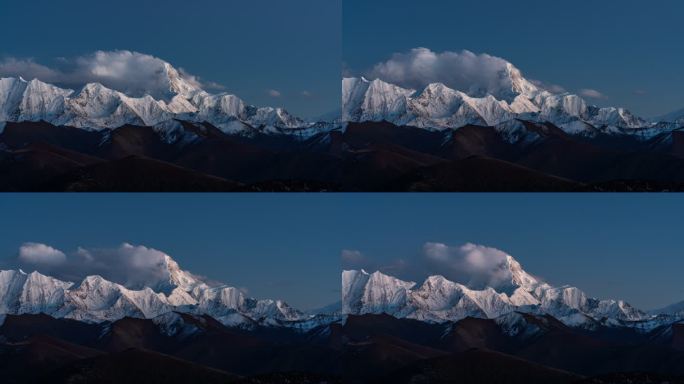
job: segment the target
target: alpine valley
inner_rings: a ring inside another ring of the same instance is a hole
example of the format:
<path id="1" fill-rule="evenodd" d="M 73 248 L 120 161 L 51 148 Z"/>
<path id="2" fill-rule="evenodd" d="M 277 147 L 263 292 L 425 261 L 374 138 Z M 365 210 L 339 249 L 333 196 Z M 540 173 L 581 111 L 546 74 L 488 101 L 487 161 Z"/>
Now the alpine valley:
<path id="1" fill-rule="evenodd" d="M 593 107 L 578 95 L 551 92 L 532 83 L 510 62 L 497 75 L 499 87 L 488 89 L 455 90 L 437 82 L 417 90 L 403 88 L 377 79 L 343 78 L 341 108 L 337 113 L 311 121 L 293 116 L 282 108 L 250 106 L 232 93 L 209 93 L 167 62 L 161 72 L 165 92 L 132 96 L 93 82 L 76 89 L 66 89 L 34 79 L 0 78 L 0 191 L 459 191 L 643 191 L 684 189 L 684 150 L 682 131 L 684 116 L 681 110 L 655 120 L 639 117 L 620 107 Z"/>
<path id="2" fill-rule="evenodd" d="M 128 286 L 90 275 L 78 282 L 66 282 L 34 271 L 8 270 L 0 272 L 0 369 L 4 383 L 44 382 L 57 383 L 94 382 L 175 383 L 188 382 L 229 383 L 444 383 L 448 382 L 471 383 L 683 383 L 684 370 L 684 312 L 680 303 L 654 312 L 641 311 L 621 300 L 593 299 L 576 287 L 551 285 L 526 272 L 518 261 L 508 255 L 496 266 L 499 278 L 495 284 L 457 283 L 440 276 L 429 276 L 419 283 L 405 281 L 376 271 L 350 270 L 342 272 L 342 301 L 316 311 L 299 311 L 278 300 L 251 299 L 237 288 L 208 281 L 180 268 L 167 254 L 159 264 L 159 278 L 143 285 Z"/>

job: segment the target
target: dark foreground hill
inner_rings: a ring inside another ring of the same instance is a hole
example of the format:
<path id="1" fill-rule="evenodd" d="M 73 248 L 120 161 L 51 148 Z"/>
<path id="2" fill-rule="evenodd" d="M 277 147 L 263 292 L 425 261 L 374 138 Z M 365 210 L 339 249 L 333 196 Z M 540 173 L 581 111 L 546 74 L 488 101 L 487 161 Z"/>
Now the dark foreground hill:
<path id="1" fill-rule="evenodd" d="M 517 141 L 492 127 L 468 126 L 452 131 L 435 132 L 409 127 L 400 127 L 387 123 L 353 123 L 344 129 L 322 132 L 306 138 L 284 135 L 266 135 L 255 131 L 243 136 L 227 135 L 209 124 L 183 123 L 184 132 L 172 137 L 151 127 L 125 126 L 112 130 L 96 131 L 54 126 L 44 122 L 8 123 L 0 135 L 0 190 L 7 191 L 659 191 L 684 190 L 684 153 L 681 148 L 683 132 L 673 131 L 643 141 L 617 136 L 578 137 L 569 135 L 551 124 L 523 122 L 524 131 L 515 134 L 531 138 Z"/>
<path id="2" fill-rule="evenodd" d="M 110 323 L 92 324 L 40 315 L 8 315 L 0 328 L 0 375 L 3 383 L 188 383 L 367 383 L 606 383 L 680 383 L 684 374 L 684 352 L 676 342 L 677 335 L 664 327 L 645 334 L 632 331 L 598 328 L 590 331 L 570 328 L 548 316 L 520 315 L 525 325 L 519 334 L 509 334 L 493 320 L 468 318 L 454 323 L 434 324 L 382 315 L 349 316 L 345 321 L 320 326 L 305 332 L 284 328 L 255 327 L 248 329 L 227 328 L 210 317 L 181 314 L 185 327 L 175 332 L 153 320 L 126 318 Z M 680 325 L 670 325 L 674 332 Z M 664 338 L 655 335 L 673 335 Z"/>

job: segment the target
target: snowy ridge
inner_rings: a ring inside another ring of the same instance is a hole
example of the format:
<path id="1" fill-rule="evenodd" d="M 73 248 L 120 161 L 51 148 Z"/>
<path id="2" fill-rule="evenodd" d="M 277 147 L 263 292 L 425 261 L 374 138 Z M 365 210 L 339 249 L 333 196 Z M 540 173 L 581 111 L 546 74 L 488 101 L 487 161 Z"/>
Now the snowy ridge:
<path id="1" fill-rule="evenodd" d="M 509 63 L 498 75 L 509 87 L 497 90 L 496 94 L 483 94 L 479 92 L 454 90 L 441 83 L 433 83 L 420 90 L 407 89 L 376 79 L 372 81 L 364 78 L 342 78 L 342 120 L 348 122 L 387 121 L 393 124 L 440 130 L 458 128 L 470 124 L 475 125 L 496 126 L 515 119 L 553 123 L 569 134 L 580 135 L 593 135 L 597 133 L 618 134 L 635 134 L 639 137 L 650 137 L 655 134 L 677 128 L 684 124 L 684 115 L 682 111 L 667 116 L 658 124 L 636 116 L 624 108 L 591 106 L 580 96 L 569 93 L 552 93 L 537 86 L 523 77 L 518 69 Z"/>
<path id="2" fill-rule="evenodd" d="M 211 286 L 192 274 L 181 269 L 176 262 L 167 255 L 163 267 L 168 273 L 168 280 L 160 282 L 153 287 L 134 289 L 107 280 L 100 276 L 89 276 L 77 283 L 63 281 L 35 272 L 28 274 L 20 270 L 0 270 L 0 314 L 46 314 L 58 318 L 66 318 L 89 322 L 113 321 L 126 317 L 153 319 L 174 312 L 179 312 L 198 315 L 208 315 L 229 326 L 249 326 L 253 324 L 280 325 L 302 321 L 313 322 L 315 317 L 306 315 L 280 300 L 259 300 L 247 297 L 239 289 L 225 285 Z"/>
<path id="3" fill-rule="evenodd" d="M 128 124 L 146 126 L 161 126 L 174 119 L 196 122 L 208 122 L 229 134 L 242 133 L 250 128 L 269 133 L 301 135 L 307 133 L 306 129 L 315 127 L 317 131 L 334 128 L 332 124 L 310 123 L 291 115 L 283 108 L 257 107 L 245 104 L 239 97 L 228 93 L 210 94 L 183 78 L 182 74 L 166 62 L 164 67 L 168 89 L 168 97 L 157 99 L 151 96 L 131 97 L 121 92 L 110 89 L 98 83 L 90 83 L 77 90 L 63 89 L 36 79 L 27 81 L 22 78 L 0 78 L 0 122 L 45 121 L 52 124 L 99 130 L 116 128 Z"/>
<path id="4" fill-rule="evenodd" d="M 661 309 L 650 311 L 651 314 L 658 315 L 672 315 L 684 318 L 684 301 L 676 303 Z"/>
<path id="5" fill-rule="evenodd" d="M 430 276 L 420 284 L 408 281 L 404 281 L 377 271 L 370 274 L 366 271 L 348 270 L 342 272 L 342 313 L 356 315 L 385 313 L 401 318 L 408 318 L 437 323 L 460 320 L 467 317 L 487 318 L 494 319 L 517 312 L 521 312 L 551 315 L 567 325 L 579 327 L 590 327 L 600 322 L 610 325 L 644 322 L 653 318 L 649 315 L 620 300 L 601 300 L 589 297 L 578 288 L 569 286 L 554 287 L 537 279 L 523 270 L 516 260 L 508 256 L 505 265 L 511 279 L 496 287 L 489 286 L 477 289 L 449 280 L 442 276 Z"/>
<path id="6" fill-rule="evenodd" d="M 680 125 L 684 125 L 684 108 L 671 113 L 670 113 L 666 115 L 654 118 L 652 121 L 657 122 L 669 122 L 676 123 Z"/>

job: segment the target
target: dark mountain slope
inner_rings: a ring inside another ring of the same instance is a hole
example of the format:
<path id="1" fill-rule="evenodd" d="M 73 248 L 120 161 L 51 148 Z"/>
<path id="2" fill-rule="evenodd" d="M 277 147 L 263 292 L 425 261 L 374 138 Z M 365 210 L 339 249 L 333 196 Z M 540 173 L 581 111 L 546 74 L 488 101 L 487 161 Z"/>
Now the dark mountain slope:
<path id="1" fill-rule="evenodd" d="M 224 384 L 236 382 L 239 377 L 231 374 L 158 353 L 137 349 L 130 349 L 120 352 L 102 355 L 72 362 L 52 372 L 41 383 L 127 383 L 154 384 L 193 383 Z"/>
<path id="2" fill-rule="evenodd" d="M 580 183 L 547 174 L 512 163 L 491 158 L 474 156 L 468 158 L 417 169 L 402 176 L 387 184 L 384 189 L 389 191 L 442 192 L 458 191 L 475 192 L 558 191 L 577 191 L 588 190 L 589 187 Z"/>
<path id="3" fill-rule="evenodd" d="M 350 123 L 346 128 L 304 137 L 289 135 L 268 135 L 255 130 L 239 135 L 227 135 L 208 123 L 179 122 L 182 127 L 166 132 L 154 128 L 128 125 L 113 130 L 91 131 L 67 127 L 55 127 L 43 122 L 8 123 L 0 137 L 0 190 L 149 191 L 329 191 L 333 190 L 356 191 L 639 191 L 684 190 L 684 162 L 682 132 L 676 131 L 645 140 L 616 135 L 572 136 L 550 124 L 520 121 L 510 130 L 470 125 L 455 130 L 433 131 L 410 127 L 398 127 L 386 122 Z"/>
<path id="4" fill-rule="evenodd" d="M 579 376 L 571 373 L 542 366 L 511 356 L 486 350 L 473 349 L 447 356 L 421 361 L 392 373 L 377 381 L 379 383 L 419 383 L 442 384 L 452 383 L 475 384 L 483 383 L 498 384 L 530 384 L 537 383 L 542 384 L 553 383 L 557 384 L 572 383 L 578 380 Z"/>
<path id="5" fill-rule="evenodd" d="M 39 185 L 34 189 L 49 191 L 77 191 L 100 192 L 113 191 L 130 192 L 217 191 L 231 191 L 239 189 L 242 185 L 222 178 L 204 174 L 169 163 L 144 157 L 131 156 L 125 158 L 74 168 Z"/>

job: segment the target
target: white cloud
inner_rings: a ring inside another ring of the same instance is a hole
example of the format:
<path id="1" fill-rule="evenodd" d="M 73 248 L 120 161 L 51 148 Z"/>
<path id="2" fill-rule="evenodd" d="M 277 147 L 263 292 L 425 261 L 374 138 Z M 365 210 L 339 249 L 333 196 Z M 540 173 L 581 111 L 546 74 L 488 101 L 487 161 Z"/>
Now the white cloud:
<path id="1" fill-rule="evenodd" d="M 450 280 L 464 284 L 474 289 L 482 289 L 489 286 L 495 288 L 505 290 L 510 288 L 511 275 L 508 263 L 509 255 L 505 252 L 495 248 L 469 243 L 459 246 L 451 246 L 443 243 L 429 242 L 423 245 L 422 252 L 416 257 L 408 259 L 396 259 L 383 264 L 378 264 L 364 256 L 361 252 L 349 250 L 342 251 L 341 257 L 344 269 L 359 269 L 363 268 L 370 271 L 378 270 L 406 280 L 420 281 L 431 275 L 441 275 Z"/>
<path id="2" fill-rule="evenodd" d="M 279 97 L 281 96 L 281 92 L 277 90 L 273 89 L 269 89 L 271 90 L 267 90 L 267 94 L 272 97 Z"/>
<path id="3" fill-rule="evenodd" d="M 206 82 L 202 83 L 202 85 L 205 89 L 212 90 L 220 91 L 224 91 L 228 88 L 227 87 L 219 83 L 209 81 L 211 82 Z"/>
<path id="4" fill-rule="evenodd" d="M 51 267 L 63 264 L 66 260 L 66 256 L 63 252 L 48 245 L 40 243 L 33 243 L 29 242 L 20 246 L 19 251 L 18 258 L 21 263 L 27 264 L 33 266 L 44 266 Z"/>
<path id="5" fill-rule="evenodd" d="M 465 50 L 458 52 L 447 51 L 439 53 L 434 52 L 426 48 L 415 48 L 406 53 L 395 53 L 389 60 L 377 64 L 365 75 L 370 78 L 379 78 L 385 81 L 404 87 L 415 89 L 419 89 L 431 83 L 438 82 L 443 83 L 451 88 L 461 90 L 473 96 L 483 96 L 489 94 L 498 95 L 511 89 L 510 78 L 501 75 L 509 63 L 504 59 L 486 54 L 478 54 Z"/>
<path id="6" fill-rule="evenodd" d="M 386 61 L 378 63 L 370 70 L 363 73 L 365 77 L 372 79 L 377 78 L 407 88 L 419 90 L 431 83 L 439 82 L 473 96 L 480 97 L 491 94 L 499 98 L 507 99 L 511 97 L 510 91 L 511 85 L 510 77 L 504 76 L 510 63 L 502 58 L 487 54 L 477 54 L 467 50 L 456 52 L 451 51 L 435 52 L 427 48 L 418 47 L 404 53 L 395 53 Z M 567 90 L 560 85 L 548 83 L 528 78 L 528 80 L 539 88 L 555 93 L 563 93 Z M 354 76 L 354 72 L 343 63 L 343 77 Z"/>
<path id="7" fill-rule="evenodd" d="M 305 97 L 309 97 L 313 95 L 312 94 L 310 91 L 304 90 L 301 93 L 301 95 Z"/>
<path id="8" fill-rule="evenodd" d="M 450 246 L 440 243 L 426 243 L 423 248 L 423 260 L 428 274 L 440 274 L 455 281 L 462 282 L 472 288 L 481 289 L 485 287 L 504 288 L 510 286 L 511 275 L 508 263 L 509 254 L 495 248 L 469 243 L 459 246 Z"/>
<path id="9" fill-rule="evenodd" d="M 351 69 L 347 63 L 343 61 L 342 64 L 342 77 L 351 77 L 355 76 L 355 74 L 353 70 Z"/>
<path id="10" fill-rule="evenodd" d="M 22 266 L 27 266 L 44 273 L 63 280 L 72 281 L 78 281 L 89 275 L 99 275 L 107 279 L 124 285 L 130 288 L 138 289 L 148 286 L 154 288 L 162 288 L 169 278 L 169 272 L 166 266 L 166 254 L 153 248 L 125 243 L 115 248 L 104 248 L 88 249 L 80 247 L 74 252 L 68 255 L 47 245 L 35 243 L 26 243 L 20 247 L 18 262 Z"/>
<path id="11" fill-rule="evenodd" d="M 72 88 L 78 88 L 89 82 L 98 82 L 108 87 L 137 97 L 149 94 L 157 98 L 164 98 L 169 96 L 169 81 L 165 67 L 167 63 L 163 60 L 151 55 L 125 50 L 97 51 L 93 53 L 72 58 L 58 58 L 52 67 L 37 63 L 32 59 L 24 59 L 8 57 L 0 61 L 0 77 L 13 76 L 22 76 L 28 80 L 36 78 L 42 81 Z M 179 68 L 178 71 L 186 82 L 194 86 L 202 86 L 200 79 Z M 208 83 L 210 87 L 221 85 L 214 83 Z"/>
<path id="12" fill-rule="evenodd" d="M 499 287 L 510 282 L 511 276 L 507 261 L 509 255 L 498 249 L 470 243 L 455 247 L 440 243 L 426 243 L 423 248 L 425 262 L 428 272 L 441 274 L 456 281 L 464 282 L 469 286 L 474 288 L 493 287 Z"/>
<path id="13" fill-rule="evenodd" d="M 559 85 L 546 83 L 538 80 L 535 80 L 527 79 L 539 88 L 545 89 L 546 90 L 552 93 L 564 93 L 568 91 L 563 87 Z"/>
<path id="14" fill-rule="evenodd" d="M 584 97 L 598 99 L 605 99 L 606 97 L 604 94 L 597 90 L 593 89 L 579 89 L 579 94 Z"/>
<path id="15" fill-rule="evenodd" d="M 341 251 L 341 258 L 344 268 L 364 268 L 363 266 L 367 261 L 366 257 L 358 250 L 345 250 L 347 249 Z"/>
<path id="16" fill-rule="evenodd" d="M 376 261 L 371 259 L 361 252 L 357 250 L 352 250 L 346 249 L 341 251 L 340 257 L 342 269 L 347 270 L 358 270 L 363 269 L 367 271 L 373 271 L 380 270 L 386 273 L 400 276 L 404 275 L 408 272 L 415 272 L 411 270 L 411 264 L 405 260 L 401 259 L 392 260 L 388 263 L 380 264 Z"/>
<path id="17" fill-rule="evenodd" d="M 5 77 L 9 76 L 14 77 L 23 77 L 27 79 L 37 78 L 46 82 L 57 82 L 63 79 L 64 74 L 59 71 L 50 68 L 35 62 L 33 58 L 23 59 L 9 57 L 0 61 L 0 77 Z"/>

